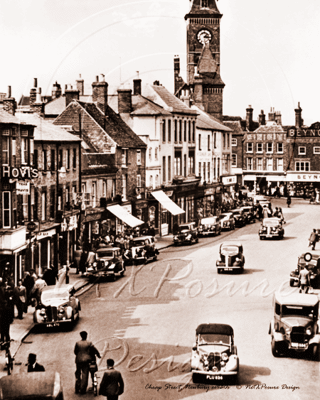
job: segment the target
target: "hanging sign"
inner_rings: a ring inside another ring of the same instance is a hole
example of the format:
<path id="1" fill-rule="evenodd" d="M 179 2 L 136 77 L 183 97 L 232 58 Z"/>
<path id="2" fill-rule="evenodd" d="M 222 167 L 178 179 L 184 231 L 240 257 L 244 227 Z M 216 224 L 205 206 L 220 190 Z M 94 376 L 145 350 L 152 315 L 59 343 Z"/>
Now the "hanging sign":
<path id="1" fill-rule="evenodd" d="M 30 182 L 22 181 L 17 181 L 16 184 L 16 194 L 19 195 L 29 195 L 30 193 Z"/>

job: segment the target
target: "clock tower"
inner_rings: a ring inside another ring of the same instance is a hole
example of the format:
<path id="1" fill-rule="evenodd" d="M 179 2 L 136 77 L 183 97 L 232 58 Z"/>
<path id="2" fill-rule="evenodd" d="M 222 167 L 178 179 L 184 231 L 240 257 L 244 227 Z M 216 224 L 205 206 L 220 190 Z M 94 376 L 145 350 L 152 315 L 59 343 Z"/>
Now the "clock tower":
<path id="1" fill-rule="evenodd" d="M 216 4 L 216 0 L 189 0 L 192 2 L 189 13 L 184 17 L 187 22 L 187 83 L 189 86 L 193 103 L 208 113 L 222 121 L 223 109 L 223 90 L 225 85 L 220 76 L 220 23 L 222 16 L 219 11 Z"/>

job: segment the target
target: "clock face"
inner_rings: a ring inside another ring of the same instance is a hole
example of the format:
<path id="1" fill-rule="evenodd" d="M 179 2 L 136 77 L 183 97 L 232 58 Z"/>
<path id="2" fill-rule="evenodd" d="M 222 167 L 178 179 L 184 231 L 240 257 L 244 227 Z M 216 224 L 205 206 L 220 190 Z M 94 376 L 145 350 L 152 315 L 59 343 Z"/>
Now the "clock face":
<path id="1" fill-rule="evenodd" d="M 210 42 L 212 38 L 212 35 L 210 31 L 206 29 L 201 29 L 197 34 L 197 40 L 202 44 L 204 44 Z"/>

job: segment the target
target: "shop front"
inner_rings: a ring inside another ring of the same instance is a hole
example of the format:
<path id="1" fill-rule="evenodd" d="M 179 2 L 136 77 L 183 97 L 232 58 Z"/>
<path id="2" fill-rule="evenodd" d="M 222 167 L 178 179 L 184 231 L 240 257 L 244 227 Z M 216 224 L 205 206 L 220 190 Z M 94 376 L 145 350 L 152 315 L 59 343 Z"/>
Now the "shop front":
<path id="1" fill-rule="evenodd" d="M 105 208 L 103 207 L 96 208 L 88 209 L 81 211 L 79 219 L 80 219 L 79 239 L 78 239 L 77 243 L 83 247 L 86 251 L 90 250 L 95 241 L 99 239 L 100 235 L 103 235 L 105 228 L 106 230 L 106 225 L 101 223 L 104 218 Z"/>
<path id="2" fill-rule="evenodd" d="M 315 199 L 318 203 L 320 200 L 320 172 L 296 173 L 298 172 L 287 172 L 286 181 L 286 190 L 287 194 L 293 197 L 300 197 L 309 198 L 314 196 Z"/>
<path id="3" fill-rule="evenodd" d="M 127 228 L 128 227 L 132 228 L 136 228 L 144 224 L 144 221 L 132 215 L 132 208 L 131 204 L 127 204 L 123 205 L 115 204 L 117 205 L 108 206 L 107 209 L 109 211 L 109 215 L 108 219 L 110 220 L 111 229 L 111 234 L 116 235 L 122 234 L 126 232 Z"/>
<path id="4" fill-rule="evenodd" d="M 59 266 L 60 268 L 65 265 L 69 266 L 73 263 L 74 257 L 74 252 L 76 247 L 77 239 L 77 230 L 79 222 L 79 214 L 73 214 L 75 215 L 66 216 L 60 226 L 59 243 Z"/>

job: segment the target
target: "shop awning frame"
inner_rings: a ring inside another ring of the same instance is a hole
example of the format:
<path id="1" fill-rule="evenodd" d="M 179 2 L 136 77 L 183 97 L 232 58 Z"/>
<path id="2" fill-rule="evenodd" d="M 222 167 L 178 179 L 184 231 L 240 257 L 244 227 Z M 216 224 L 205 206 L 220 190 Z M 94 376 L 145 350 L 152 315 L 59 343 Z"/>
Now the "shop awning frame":
<path id="1" fill-rule="evenodd" d="M 185 213 L 186 212 L 175 203 L 161 190 L 158 191 L 152 192 L 151 193 L 156 200 L 168 211 L 174 216 Z"/>
<path id="2" fill-rule="evenodd" d="M 119 205 L 114 205 L 112 206 L 108 206 L 107 209 L 109 211 L 113 214 L 119 219 L 121 220 L 132 228 L 134 228 L 144 223 L 145 222 L 135 217 Z"/>

